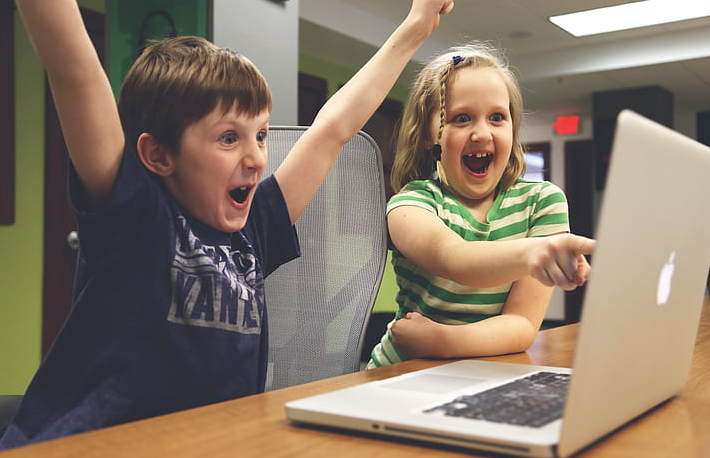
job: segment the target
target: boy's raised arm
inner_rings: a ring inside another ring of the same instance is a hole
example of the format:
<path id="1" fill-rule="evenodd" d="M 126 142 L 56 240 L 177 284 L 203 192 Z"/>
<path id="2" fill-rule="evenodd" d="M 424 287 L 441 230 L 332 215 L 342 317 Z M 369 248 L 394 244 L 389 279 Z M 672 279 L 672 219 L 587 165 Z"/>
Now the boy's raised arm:
<path id="1" fill-rule="evenodd" d="M 292 223 L 298 219 L 314 195 L 334 163 L 343 145 L 360 130 L 382 102 L 411 58 L 427 37 L 439 26 L 439 14 L 448 14 L 453 7 L 453 0 L 413 0 L 409 14 L 374 56 L 323 106 L 310 128 L 306 131 L 276 172 L 276 177 L 285 197 Z"/>
<path id="2" fill-rule="evenodd" d="M 114 97 L 107 77 L 87 33 L 76 0 L 17 0 L 19 11 L 28 30 L 34 46 L 46 70 L 69 154 L 80 178 L 94 202 L 99 203 L 108 198 L 118 172 L 124 145 L 124 137 Z"/>

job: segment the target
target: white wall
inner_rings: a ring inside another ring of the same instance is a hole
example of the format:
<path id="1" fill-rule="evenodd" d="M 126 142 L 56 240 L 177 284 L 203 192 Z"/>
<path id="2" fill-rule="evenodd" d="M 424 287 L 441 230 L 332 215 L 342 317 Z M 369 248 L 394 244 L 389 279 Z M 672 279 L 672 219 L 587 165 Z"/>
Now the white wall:
<path id="1" fill-rule="evenodd" d="M 216 45 L 233 49 L 249 58 L 261 71 L 269 84 L 273 94 L 274 106 L 271 117 L 271 124 L 296 125 L 297 119 L 298 40 L 299 0 L 278 1 L 274 0 L 213 0 L 213 40 Z"/>

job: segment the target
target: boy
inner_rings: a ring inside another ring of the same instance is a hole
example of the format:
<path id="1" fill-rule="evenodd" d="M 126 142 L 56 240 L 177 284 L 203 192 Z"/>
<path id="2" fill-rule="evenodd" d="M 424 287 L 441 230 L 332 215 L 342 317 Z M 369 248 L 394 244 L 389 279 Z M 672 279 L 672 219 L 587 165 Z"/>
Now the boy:
<path id="1" fill-rule="evenodd" d="M 344 145 L 375 111 L 412 55 L 453 6 L 453 0 L 413 0 L 410 13 L 374 57 L 329 101 L 274 175 L 260 182 L 267 158 L 266 141 L 272 99 L 267 84 L 252 63 L 236 53 L 195 38 L 178 38 L 156 44 L 145 51 L 127 75 L 116 107 L 107 78 L 90 43 L 74 0 L 17 0 L 18 7 L 47 73 L 73 166 L 70 175 L 70 198 L 77 214 L 81 241 L 72 313 L 29 387 L 16 417 L 0 441 L 0 449 L 7 448 L 257 393 L 264 389 L 267 334 L 263 279 L 276 268 L 300 254 L 293 225 L 310 201 Z"/>

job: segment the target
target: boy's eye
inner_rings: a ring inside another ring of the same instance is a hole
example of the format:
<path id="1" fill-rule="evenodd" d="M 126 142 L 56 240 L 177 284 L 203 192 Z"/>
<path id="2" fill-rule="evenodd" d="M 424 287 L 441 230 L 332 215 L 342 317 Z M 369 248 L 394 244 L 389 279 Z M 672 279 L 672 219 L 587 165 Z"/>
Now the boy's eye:
<path id="1" fill-rule="evenodd" d="M 237 140 L 237 136 L 235 133 L 231 132 L 230 133 L 226 133 L 221 136 L 220 139 L 224 144 L 230 145 L 236 142 Z"/>
<path id="2" fill-rule="evenodd" d="M 265 131 L 260 131 L 257 135 L 257 141 L 260 143 L 264 143 L 266 139 L 267 135 L 267 132 Z"/>

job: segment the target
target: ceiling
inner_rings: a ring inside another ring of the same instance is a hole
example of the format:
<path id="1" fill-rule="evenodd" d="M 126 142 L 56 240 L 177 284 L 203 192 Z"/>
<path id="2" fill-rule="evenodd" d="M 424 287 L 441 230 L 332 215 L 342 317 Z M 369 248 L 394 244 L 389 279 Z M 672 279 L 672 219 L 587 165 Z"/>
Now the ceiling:
<path id="1" fill-rule="evenodd" d="M 553 15 L 629 2 L 618 0 L 456 0 L 454 12 L 442 18 L 440 28 L 432 34 L 408 67 L 400 82 L 408 85 L 423 61 L 446 47 L 473 39 L 486 40 L 505 50 L 511 65 L 519 75 L 527 112 L 546 119 L 562 115 L 591 113 L 591 92 L 654 85 L 661 85 L 673 93 L 676 111 L 710 111 L 710 17 L 626 31 L 576 38 L 549 22 L 547 18 Z M 302 52 L 351 68 L 358 68 L 369 58 L 407 14 L 410 0 L 299 0 L 300 16 L 299 46 Z M 680 1 L 708 1 L 704 0 L 676 0 Z"/>

